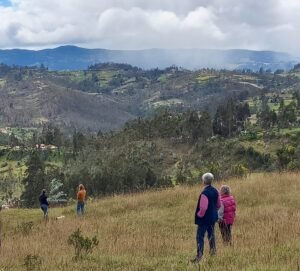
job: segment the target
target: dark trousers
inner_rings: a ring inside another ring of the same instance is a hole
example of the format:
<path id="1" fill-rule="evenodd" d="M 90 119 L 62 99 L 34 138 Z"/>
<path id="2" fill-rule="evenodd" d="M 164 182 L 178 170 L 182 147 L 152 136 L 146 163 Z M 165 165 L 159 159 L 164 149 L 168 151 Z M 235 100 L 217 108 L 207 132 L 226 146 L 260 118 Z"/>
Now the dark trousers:
<path id="1" fill-rule="evenodd" d="M 205 234 L 207 231 L 208 242 L 209 240 L 210 254 L 212 255 L 216 253 L 215 235 L 214 230 L 215 224 L 211 224 L 213 225 L 198 225 L 196 237 L 197 245 L 197 257 L 201 257 L 200 258 L 203 256 L 204 244 L 204 240 Z"/>
<path id="2" fill-rule="evenodd" d="M 45 219 L 48 215 L 48 205 L 44 204 L 41 205 L 41 210 L 43 211 Z"/>
<path id="3" fill-rule="evenodd" d="M 220 222 L 219 225 L 220 230 L 224 244 L 231 244 L 232 237 L 231 234 L 231 229 L 232 225 L 230 224 L 226 224 L 222 222 Z"/>

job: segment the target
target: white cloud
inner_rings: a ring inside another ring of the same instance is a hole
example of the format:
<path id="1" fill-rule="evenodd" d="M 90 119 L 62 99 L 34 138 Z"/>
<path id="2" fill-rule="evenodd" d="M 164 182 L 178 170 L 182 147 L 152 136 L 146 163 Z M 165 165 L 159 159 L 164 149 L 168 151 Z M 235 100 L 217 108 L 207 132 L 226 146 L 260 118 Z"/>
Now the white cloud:
<path id="1" fill-rule="evenodd" d="M 12 0 L 13 5 L 9 7 L 0 7 L 0 16 L 1 20 L 0 29 L 0 48 L 26 47 L 31 48 L 40 48 L 68 44 L 74 44 L 89 47 L 120 49 L 165 48 L 242 48 L 274 50 L 300 53 L 300 40 L 298 33 L 300 26 L 300 2 L 293 0 L 225 0 L 151 0 L 84 0 Z"/>

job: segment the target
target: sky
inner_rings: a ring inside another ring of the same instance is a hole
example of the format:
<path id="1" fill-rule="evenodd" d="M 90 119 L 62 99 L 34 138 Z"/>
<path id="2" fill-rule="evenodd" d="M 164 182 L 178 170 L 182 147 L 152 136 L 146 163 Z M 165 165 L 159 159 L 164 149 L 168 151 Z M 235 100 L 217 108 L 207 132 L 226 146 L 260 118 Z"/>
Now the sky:
<path id="1" fill-rule="evenodd" d="M 0 0 L 0 48 L 26 48 L 33 49 L 50 48 L 62 45 L 76 45 L 89 48 L 125 49 L 170 48 L 191 48 L 224 49 L 240 48 L 245 49 L 281 51 L 300 55 L 300 0 Z"/>

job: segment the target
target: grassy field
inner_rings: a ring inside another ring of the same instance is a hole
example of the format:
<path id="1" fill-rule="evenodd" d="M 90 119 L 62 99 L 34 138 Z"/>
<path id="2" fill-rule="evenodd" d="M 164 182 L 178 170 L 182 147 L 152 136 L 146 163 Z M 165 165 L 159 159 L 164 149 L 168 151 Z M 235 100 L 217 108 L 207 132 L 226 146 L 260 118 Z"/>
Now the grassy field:
<path id="1" fill-rule="evenodd" d="M 203 83 L 205 81 L 216 78 L 218 76 L 212 75 L 206 75 L 200 74 L 202 75 L 199 75 L 196 79 L 198 83 Z"/>
<path id="2" fill-rule="evenodd" d="M 153 103 L 152 106 L 156 108 L 164 106 L 171 106 L 177 104 L 183 104 L 183 101 L 179 99 L 170 99 L 168 100 L 158 101 Z"/>
<path id="3" fill-rule="evenodd" d="M 0 270 L 24 270 L 24 258 L 30 254 L 39 256 L 42 261 L 41 270 L 133 270 L 137 271 L 164 270 L 199 270 L 264 271 L 295 271 L 300 270 L 300 195 L 300 174 L 254 174 L 246 179 L 233 179 L 226 182 L 230 185 L 238 203 L 237 220 L 233 228 L 233 247 L 224 247 L 221 242 L 219 230 L 216 228 L 217 238 L 217 255 L 213 257 L 208 256 L 206 243 L 205 257 L 200 265 L 193 265 L 188 262 L 195 254 L 195 226 L 193 222 L 194 209 L 201 186 L 187 187 L 181 187 L 155 192 L 148 192 L 137 194 L 111 197 L 88 203 L 86 216 L 82 219 L 75 217 L 74 210 L 75 206 L 60 208 L 50 209 L 50 220 L 46 223 L 41 219 L 41 210 L 9 210 L 0 212 L 2 223 L 2 248 L 0 260 Z M 74 249 L 67 244 L 68 236 L 75 231 L 79 226 L 85 236 L 97 236 L 99 240 L 99 245 L 90 255 L 76 262 L 73 258 Z M 33 221 L 33 229 L 27 235 L 22 229 L 22 223 Z M 66 215 L 64 220 L 53 219 L 60 215 Z M 225 182 L 214 184 L 218 187 Z"/>

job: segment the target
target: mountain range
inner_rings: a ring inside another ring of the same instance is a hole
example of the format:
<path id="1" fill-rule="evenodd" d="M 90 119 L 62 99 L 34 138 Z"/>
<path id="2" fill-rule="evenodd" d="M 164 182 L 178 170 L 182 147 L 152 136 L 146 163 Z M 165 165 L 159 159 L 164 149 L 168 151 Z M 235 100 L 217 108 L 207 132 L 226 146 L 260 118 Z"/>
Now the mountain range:
<path id="1" fill-rule="evenodd" d="M 173 65 L 191 70 L 204 68 L 225 69 L 233 70 L 236 69 L 250 69 L 257 72 L 261 67 L 274 71 L 278 69 L 282 69 L 286 70 L 290 69 L 296 64 L 299 59 L 286 53 L 270 51 L 256 51 L 235 49 L 231 50 L 180 49 L 156 49 L 134 50 L 118 50 L 96 49 L 89 49 L 66 45 L 52 49 L 34 50 L 12 49 L 0 50 L 0 62 L 8 65 L 31 66 L 38 66 L 43 64 L 50 70 L 84 70 L 89 66 L 98 63 L 125 63 L 145 69 L 151 69 L 156 68 L 163 69 Z"/>

